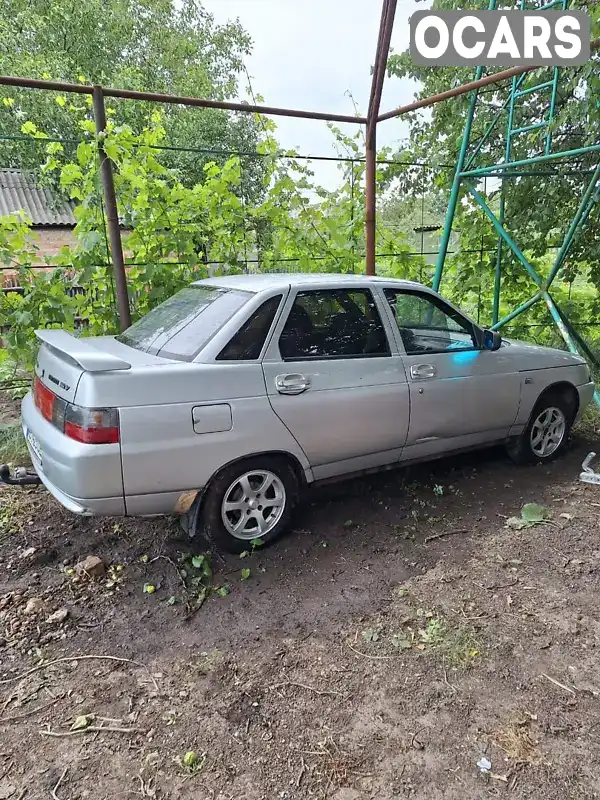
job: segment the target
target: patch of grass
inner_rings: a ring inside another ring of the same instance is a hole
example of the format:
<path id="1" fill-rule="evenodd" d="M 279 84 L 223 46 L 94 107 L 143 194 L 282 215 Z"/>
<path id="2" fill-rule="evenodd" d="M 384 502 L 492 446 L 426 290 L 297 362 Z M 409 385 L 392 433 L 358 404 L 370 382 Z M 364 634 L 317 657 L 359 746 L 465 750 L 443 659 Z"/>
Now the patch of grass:
<path id="1" fill-rule="evenodd" d="M 470 667 L 481 654 L 480 646 L 474 635 L 473 631 L 462 625 L 453 626 L 446 620 L 434 617 L 428 621 L 427 626 L 419 631 L 419 636 L 423 649 L 435 652 L 441 656 L 447 664 L 453 667 L 464 669 Z"/>
<path id="2" fill-rule="evenodd" d="M 19 422 L 5 424 L 0 424 L 0 463 L 6 463 L 18 466 L 26 466 L 31 464 L 30 458 L 23 434 L 21 426 Z"/>
<path id="3" fill-rule="evenodd" d="M 328 798 L 339 788 L 350 785 L 357 779 L 367 777 L 367 773 L 362 770 L 364 759 L 359 755 L 353 755 L 343 750 L 330 734 L 326 739 L 318 742 L 314 749 L 304 751 L 305 754 L 314 758 L 314 763 L 307 765 L 312 789 L 319 791 L 319 797 Z M 304 775 L 304 762 L 300 775 Z"/>
<path id="4" fill-rule="evenodd" d="M 25 525 L 27 513 L 30 507 L 30 502 L 25 492 L 21 488 L 14 489 L 9 487 L 2 490 L 0 494 L 0 541 L 9 536 L 21 532 Z"/>
<path id="5" fill-rule="evenodd" d="M 535 742 L 530 733 L 527 720 L 519 720 L 511 722 L 501 729 L 495 732 L 494 737 L 494 742 L 506 755 L 512 761 L 522 764 L 533 763 L 536 759 L 535 746 Z"/>
<path id="6" fill-rule="evenodd" d="M 420 607 L 412 610 L 409 605 L 397 610 L 391 618 L 371 620 L 371 625 L 361 632 L 362 642 L 358 645 L 358 631 L 353 642 L 347 643 L 355 652 L 368 658 L 386 658 L 404 651 L 411 651 L 440 659 L 449 668 L 456 670 L 466 670 L 473 666 L 481 656 L 481 645 L 472 626 L 467 624 L 461 619 L 450 619 L 433 610 L 427 611 Z"/>
<path id="7" fill-rule="evenodd" d="M 582 436 L 589 437 L 597 437 L 600 433 L 600 410 L 593 401 L 585 411 L 581 419 L 575 428 L 575 431 Z"/>

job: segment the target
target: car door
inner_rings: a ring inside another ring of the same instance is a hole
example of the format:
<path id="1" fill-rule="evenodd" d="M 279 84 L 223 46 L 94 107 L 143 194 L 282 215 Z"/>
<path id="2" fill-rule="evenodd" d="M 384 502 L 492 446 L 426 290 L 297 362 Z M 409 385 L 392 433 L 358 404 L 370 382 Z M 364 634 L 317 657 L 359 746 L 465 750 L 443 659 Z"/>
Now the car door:
<path id="1" fill-rule="evenodd" d="M 290 294 L 263 364 L 268 396 L 274 411 L 288 428 L 304 451 L 312 468 L 316 480 L 398 461 L 408 433 L 409 403 L 407 379 L 387 314 L 385 325 L 370 288 L 323 288 L 297 291 Z"/>
<path id="2" fill-rule="evenodd" d="M 507 346 L 495 351 L 481 349 L 477 343 L 474 324 L 437 295 L 425 291 L 385 288 L 384 292 L 405 354 L 403 358 L 409 386 L 411 408 L 409 430 L 403 458 L 409 459 L 503 439 L 515 421 L 520 401 L 521 379 Z"/>

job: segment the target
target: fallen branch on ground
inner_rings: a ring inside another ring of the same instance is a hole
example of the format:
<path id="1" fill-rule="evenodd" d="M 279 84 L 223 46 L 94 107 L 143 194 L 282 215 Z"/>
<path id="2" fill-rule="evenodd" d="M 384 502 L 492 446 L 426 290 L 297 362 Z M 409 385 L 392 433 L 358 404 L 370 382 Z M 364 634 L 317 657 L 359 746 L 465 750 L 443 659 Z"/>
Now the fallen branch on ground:
<path id="1" fill-rule="evenodd" d="M 44 710 L 52 706 L 65 696 L 60 696 L 47 703 L 20 714 L 0 718 L 0 726 L 4 723 L 19 721 Z"/>
<path id="2" fill-rule="evenodd" d="M 68 767 L 66 767 L 58 780 L 51 793 L 53 800 L 60 800 L 57 794 L 57 792 L 68 771 Z"/>
<path id="3" fill-rule="evenodd" d="M 388 660 L 398 658 L 401 656 L 397 655 L 373 655 L 365 653 L 353 647 L 350 643 L 346 642 L 347 646 L 355 653 L 358 655 L 368 659 L 379 660 Z"/>
<path id="4" fill-rule="evenodd" d="M 558 687 L 574 695 L 576 694 L 575 690 L 567 685 L 561 683 L 555 679 L 545 673 L 541 673 L 541 677 L 546 679 Z"/>
<path id="5" fill-rule="evenodd" d="M 448 531 L 433 535 L 425 538 L 424 543 L 427 543 L 431 541 L 449 536 L 467 533 L 469 531 L 466 529 L 459 529 L 457 530 Z"/>
<path id="6" fill-rule="evenodd" d="M 270 688 L 274 690 L 285 687 L 290 686 L 298 687 L 315 693 L 315 694 L 323 696 L 328 695 L 339 696 L 343 696 L 342 693 L 336 691 L 330 690 L 319 690 L 311 686 L 296 682 L 288 681 L 280 683 L 271 686 Z"/>
<path id="7" fill-rule="evenodd" d="M 84 734 L 90 732 L 107 732 L 130 733 L 139 733 L 144 732 L 137 728 L 127 728 L 115 726 L 89 726 L 85 728 L 75 730 L 60 732 L 62 731 L 43 730 L 39 731 L 41 735 L 57 738 L 69 737 Z"/>
<path id="8" fill-rule="evenodd" d="M 0 685 L 4 685 L 22 680 L 27 677 L 39 671 L 43 670 L 60 663 L 88 660 L 106 660 L 123 663 L 129 663 L 139 667 L 145 670 L 152 681 L 157 691 L 159 691 L 159 687 L 147 666 L 135 660 L 107 655 L 98 655 L 92 654 L 82 656 L 64 657 L 39 665 L 20 675 L 10 678 L 1 680 Z"/>

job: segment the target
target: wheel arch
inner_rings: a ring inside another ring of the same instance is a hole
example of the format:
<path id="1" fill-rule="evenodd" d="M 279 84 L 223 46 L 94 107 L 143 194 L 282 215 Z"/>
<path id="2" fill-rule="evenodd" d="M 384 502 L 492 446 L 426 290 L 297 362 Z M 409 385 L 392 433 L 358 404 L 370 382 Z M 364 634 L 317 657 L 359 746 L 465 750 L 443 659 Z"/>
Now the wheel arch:
<path id="1" fill-rule="evenodd" d="M 214 481 L 217 480 L 224 471 L 237 464 L 246 461 L 262 457 L 269 458 L 276 458 L 284 460 L 292 467 L 297 478 L 299 489 L 309 483 L 305 471 L 297 457 L 288 451 L 278 450 L 267 450 L 246 454 L 235 458 L 224 464 L 215 471 L 200 493 L 203 496 Z"/>
<path id="2" fill-rule="evenodd" d="M 580 398 L 576 387 L 568 381 L 558 381 L 544 388 L 537 399 L 534 405 L 531 413 L 530 420 L 542 401 L 549 395 L 559 395 L 567 402 L 570 412 L 570 416 L 569 423 L 572 423 L 575 419 L 579 410 Z"/>
<path id="3" fill-rule="evenodd" d="M 202 489 L 187 493 L 185 495 L 193 495 L 193 499 L 179 515 L 180 525 L 187 534 L 191 535 L 195 530 L 207 496 L 208 491 L 215 481 L 230 467 L 248 460 L 262 457 L 283 459 L 291 466 L 297 478 L 299 491 L 309 483 L 304 469 L 298 458 L 288 451 L 268 450 L 243 455 L 235 458 L 224 464 L 217 470 L 213 474 Z"/>

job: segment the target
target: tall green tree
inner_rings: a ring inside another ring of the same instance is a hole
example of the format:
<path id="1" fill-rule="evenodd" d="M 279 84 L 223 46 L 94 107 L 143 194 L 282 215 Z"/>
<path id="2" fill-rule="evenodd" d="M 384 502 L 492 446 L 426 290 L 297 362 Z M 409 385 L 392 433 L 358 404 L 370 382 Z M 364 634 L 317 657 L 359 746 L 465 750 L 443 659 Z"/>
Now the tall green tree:
<path id="1" fill-rule="evenodd" d="M 0 0 L 0 73 L 72 82 L 96 83 L 114 87 L 225 100 L 235 96 L 244 70 L 244 59 L 251 51 L 251 40 L 238 21 L 219 26 L 198 0 L 17 0 Z M 164 120 L 168 147 L 254 151 L 262 133 L 259 123 L 253 116 L 210 109 L 192 109 L 166 105 Z M 23 121 L 31 121 L 52 137 L 79 138 L 72 109 L 84 103 L 80 96 L 33 90 L 3 89 L 0 110 L 0 137 L 20 137 Z M 27 140 L 0 138 L 0 166 L 35 168 L 43 161 L 43 151 Z M 170 165 L 179 169 L 183 180 L 192 185 L 202 174 L 203 165 L 216 157 L 174 149 L 167 152 Z M 148 123 L 153 109 L 149 103 L 129 101 L 111 101 L 117 120 L 140 132 Z M 261 160 L 247 159 L 244 164 L 246 190 L 256 192 L 261 182 Z"/>

